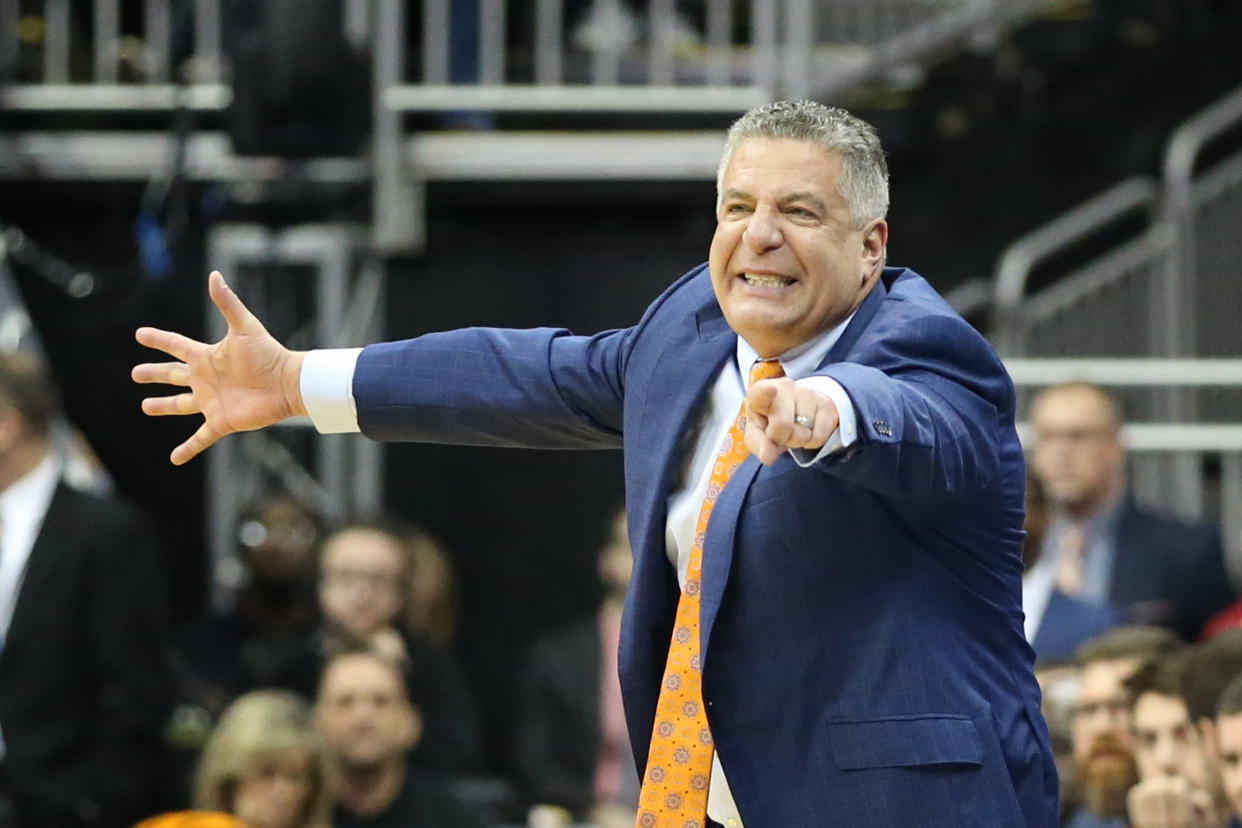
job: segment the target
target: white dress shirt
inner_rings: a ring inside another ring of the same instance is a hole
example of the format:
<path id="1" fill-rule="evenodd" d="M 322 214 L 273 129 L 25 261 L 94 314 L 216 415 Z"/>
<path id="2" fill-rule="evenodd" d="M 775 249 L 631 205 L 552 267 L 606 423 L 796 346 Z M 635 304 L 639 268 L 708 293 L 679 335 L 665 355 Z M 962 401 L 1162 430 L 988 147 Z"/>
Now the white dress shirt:
<path id="1" fill-rule="evenodd" d="M 62 460 L 50 452 L 36 467 L 0 493 L 0 651 L 4 645 L 17 601 L 29 557 L 40 530 L 61 475 Z M 0 733 L 0 760 L 6 755 L 3 737 Z"/>
<path id="2" fill-rule="evenodd" d="M 736 359 L 727 361 L 715 381 L 705 405 L 684 488 L 672 494 L 667 502 L 666 547 L 670 562 L 677 570 L 679 583 L 684 587 L 692 540 L 717 454 L 744 401 L 749 370 L 760 357 L 748 343 L 738 336 Z M 299 381 L 304 404 L 316 429 L 322 433 L 360 432 L 352 389 L 353 372 L 361 349 L 329 349 L 308 352 Z M 823 448 L 808 461 L 805 452 L 790 451 L 791 457 L 802 467 L 810 466 L 828 454 L 852 445 L 857 438 L 856 415 L 848 394 L 833 378 L 810 375 L 819 365 L 853 318 L 852 314 L 839 325 L 778 358 L 787 377 L 830 398 L 838 411 L 839 425 Z M 718 756 L 714 756 L 707 810 L 709 818 L 729 828 L 738 828 L 743 825 Z"/>

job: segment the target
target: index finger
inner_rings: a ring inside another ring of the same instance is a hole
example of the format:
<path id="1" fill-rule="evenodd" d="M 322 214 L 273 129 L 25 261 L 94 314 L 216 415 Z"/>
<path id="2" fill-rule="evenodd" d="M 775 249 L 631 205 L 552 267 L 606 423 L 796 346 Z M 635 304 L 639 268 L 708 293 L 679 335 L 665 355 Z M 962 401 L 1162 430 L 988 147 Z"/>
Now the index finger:
<path id="1" fill-rule="evenodd" d="M 162 351 L 183 362 L 187 362 L 194 349 L 203 344 L 181 334 L 150 327 L 140 327 L 135 333 L 136 340 L 141 344 L 149 348 Z"/>

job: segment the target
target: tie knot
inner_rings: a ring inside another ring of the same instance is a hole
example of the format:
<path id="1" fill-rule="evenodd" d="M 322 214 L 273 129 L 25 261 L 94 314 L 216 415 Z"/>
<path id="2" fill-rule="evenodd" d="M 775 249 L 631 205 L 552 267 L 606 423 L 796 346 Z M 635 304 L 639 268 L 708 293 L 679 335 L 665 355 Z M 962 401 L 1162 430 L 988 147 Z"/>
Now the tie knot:
<path id="1" fill-rule="evenodd" d="M 763 380 L 784 377 L 784 372 L 779 360 L 762 360 L 754 363 L 751 369 L 750 376 L 750 384 Z"/>

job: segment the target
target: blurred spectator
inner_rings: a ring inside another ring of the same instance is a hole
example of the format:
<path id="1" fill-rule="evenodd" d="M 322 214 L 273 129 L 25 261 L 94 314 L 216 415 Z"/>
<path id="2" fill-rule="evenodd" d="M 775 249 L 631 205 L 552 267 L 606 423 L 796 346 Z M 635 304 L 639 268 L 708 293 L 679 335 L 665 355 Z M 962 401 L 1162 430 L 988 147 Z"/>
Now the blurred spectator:
<path id="1" fill-rule="evenodd" d="M 1188 649 L 1148 662 L 1126 681 L 1126 687 L 1134 696 L 1133 723 L 1136 756 L 1140 781 L 1130 790 L 1127 799 L 1131 828 L 1175 828 L 1180 825 L 1201 828 L 1225 828 L 1229 820 L 1215 743 L 1192 719 L 1182 693 L 1188 670 L 1193 669 L 1195 655 Z"/>
<path id="2" fill-rule="evenodd" d="M 1182 645 L 1174 634 L 1162 628 L 1132 626 L 1116 628 L 1081 646 L 1077 657 L 1081 673 L 1077 700 L 1071 713 L 1071 734 L 1075 776 L 1068 788 L 1077 792 L 1081 799 L 1072 809 L 1072 816 L 1064 823 L 1070 828 L 1123 828 L 1126 823 L 1126 793 L 1138 778 L 1132 733 L 1132 697 L 1124 684 L 1145 661 L 1172 652 Z"/>
<path id="3" fill-rule="evenodd" d="M 241 693 L 276 683 L 280 668 L 292 659 L 315 624 L 316 610 L 314 594 L 314 552 L 321 530 L 317 517 L 290 495 L 274 494 L 260 500 L 244 513 L 237 526 L 237 546 L 242 582 L 232 610 L 209 615 L 183 632 L 174 663 L 184 701 L 202 706 L 212 719 L 220 715 L 224 707 Z"/>
<path id="4" fill-rule="evenodd" d="M 546 636 L 532 645 L 519 679 L 520 705 L 515 733 L 516 772 L 527 800 L 533 805 L 530 825 L 566 825 L 570 820 L 595 822 L 599 826 L 634 825 L 640 785 L 626 728 L 617 665 L 621 616 L 633 566 L 625 512 L 615 515 L 608 541 L 598 554 L 598 567 L 605 594 L 598 614 Z"/>
<path id="5" fill-rule="evenodd" d="M 1220 534 L 1215 528 L 1183 522 L 1142 509 L 1125 490 L 1124 469 L 1125 450 L 1120 437 L 1122 421 L 1117 403 L 1101 388 L 1082 382 L 1046 388 L 1034 401 L 1030 414 L 1036 437 L 1032 462 L 1053 506 L 1053 518 L 1043 542 L 1039 562 L 1025 575 L 1024 592 L 1029 607 L 1050 614 L 1054 590 L 1099 605 L 1111 605 L 1123 609 L 1130 621 L 1168 626 L 1193 641 L 1207 619 L 1233 600 L 1234 592 L 1224 566 Z M 1035 629 L 1052 619 L 1037 619 Z"/>
<path id="6" fill-rule="evenodd" d="M 1024 578 L 1025 632 L 1035 651 L 1037 664 L 1049 661 L 1062 661 L 1070 659 L 1082 644 L 1122 622 L 1122 614 L 1113 607 L 1098 605 L 1067 594 L 1056 588 L 1049 590 L 1038 589 L 1039 579 Z M 1028 469 L 1026 484 L 1023 557 L 1024 571 L 1029 572 L 1039 561 L 1051 514 L 1043 485 Z"/>
<path id="7" fill-rule="evenodd" d="M 1220 757 L 1222 782 L 1236 822 L 1242 815 L 1242 674 L 1238 674 L 1219 697 L 1216 713 L 1217 748 Z"/>
<path id="8" fill-rule="evenodd" d="M 75 490 L 61 480 L 62 463 L 48 446 L 48 425 L 56 408 L 54 391 L 36 364 L 22 357 L 0 357 L 0 793 L 23 826 L 127 826 L 152 812 L 160 732 L 169 707 L 169 684 L 163 655 L 166 601 L 158 546 L 146 522 L 126 504 Z"/>
<path id="9" fill-rule="evenodd" d="M 450 773 L 470 773 L 481 766 L 481 734 L 476 705 L 463 673 L 453 656 L 411 631 L 408 618 L 414 570 L 404 531 L 378 524 L 353 524 L 331 533 L 321 546 L 318 594 L 323 623 L 305 641 L 300 651 L 285 667 L 277 683 L 313 698 L 326 659 L 335 653 L 360 647 L 372 648 L 409 665 L 411 698 L 425 716 L 423 736 L 411 759 L 415 765 Z"/>
<path id="10" fill-rule="evenodd" d="M 479 823 L 464 805 L 450 796 L 441 783 L 407 763 L 408 754 L 417 746 L 423 729 L 423 718 L 410 699 L 406 677 L 398 664 L 376 652 L 359 650 L 343 652 L 329 658 L 324 668 L 315 711 L 316 721 L 342 782 L 333 823 L 336 828 L 478 828 Z"/>
<path id="11" fill-rule="evenodd" d="M 233 814 L 250 828 L 328 828 L 333 791 L 329 779 L 325 750 L 315 727 L 309 704 L 291 692 L 259 690 L 242 696 L 227 708 L 214 731 L 202 755 L 195 785 L 196 808 Z"/>

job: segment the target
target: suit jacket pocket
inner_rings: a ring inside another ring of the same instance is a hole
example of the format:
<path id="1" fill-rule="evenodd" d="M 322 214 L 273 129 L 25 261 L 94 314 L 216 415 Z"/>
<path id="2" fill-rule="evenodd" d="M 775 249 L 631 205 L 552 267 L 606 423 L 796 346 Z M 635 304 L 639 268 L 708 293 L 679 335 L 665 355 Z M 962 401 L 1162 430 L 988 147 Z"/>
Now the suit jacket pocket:
<path id="1" fill-rule="evenodd" d="M 966 765 L 981 766 L 983 762 L 983 746 L 974 722 L 967 716 L 959 714 L 924 714 L 863 719 L 835 719 L 827 722 L 827 732 L 835 764 L 842 770 L 939 765 Z"/>

